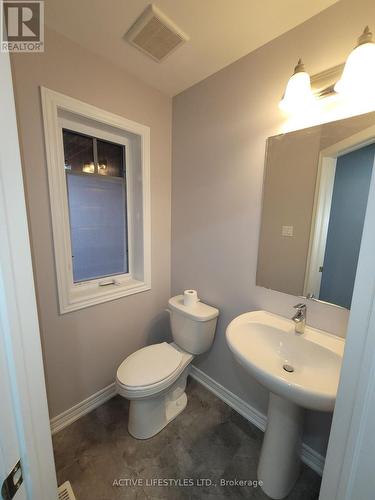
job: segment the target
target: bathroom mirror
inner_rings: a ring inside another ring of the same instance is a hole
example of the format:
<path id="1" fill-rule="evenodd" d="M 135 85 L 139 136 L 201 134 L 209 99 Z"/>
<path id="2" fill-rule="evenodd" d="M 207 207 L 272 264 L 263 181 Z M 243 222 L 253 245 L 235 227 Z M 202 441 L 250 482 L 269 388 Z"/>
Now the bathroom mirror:
<path id="1" fill-rule="evenodd" d="M 375 112 L 358 116 L 272 137 L 267 140 L 262 213 L 256 285 L 298 296 L 306 296 L 350 309 L 369 188 L 375 157 Z"/>

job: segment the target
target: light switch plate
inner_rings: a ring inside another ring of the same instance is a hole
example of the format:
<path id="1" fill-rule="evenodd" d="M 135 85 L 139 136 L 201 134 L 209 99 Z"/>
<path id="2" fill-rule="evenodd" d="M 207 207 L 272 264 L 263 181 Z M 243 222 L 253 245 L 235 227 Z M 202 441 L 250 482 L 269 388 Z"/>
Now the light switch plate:
<path id="1" fill-rule="evenodd" d="M 283 225 L 282 228 L 281 235 L 287 237 L 293 237 L 294 226 L 289 226 Z"/>

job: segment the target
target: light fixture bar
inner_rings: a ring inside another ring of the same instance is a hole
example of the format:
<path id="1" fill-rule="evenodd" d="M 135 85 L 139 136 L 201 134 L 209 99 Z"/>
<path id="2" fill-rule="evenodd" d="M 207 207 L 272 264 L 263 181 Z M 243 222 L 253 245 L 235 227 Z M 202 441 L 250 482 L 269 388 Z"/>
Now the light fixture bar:
<path id="1" fill-rule="evenodd" d="M 351 100 L 356 99 L 361 99 L 369 102 L 375 101 L 375 44 L 373 40 L 373 36 L 368 26 L 366 26 L 355 47 L 349 55 L 346 62 L 327 69 L 314 75 L 310 79 L 311 88 L 310 92 L 314 99 L 321 99 L 336 95 L 340 93 Z M 285 93 L 279 106 L 283 109 L 292 104 L 299 99 L 303 107 L 303 98 L 308 102 L 308 84 L 307 79 L 308 75 L 305 71 L 302 61 L 299 60 L 294 72 L 287 85 Z M 303 74 L 307 77 L 304 82 L 302 77 Z"/>
<path id="2" fill-rule="evenodd" d="M 312 90 L 316 98 L 321 99 L 335 94 L 334 86 L 341 76 L 345 65 L 345 62 L 322 71 L 311 76 L 311 84 Z"/>

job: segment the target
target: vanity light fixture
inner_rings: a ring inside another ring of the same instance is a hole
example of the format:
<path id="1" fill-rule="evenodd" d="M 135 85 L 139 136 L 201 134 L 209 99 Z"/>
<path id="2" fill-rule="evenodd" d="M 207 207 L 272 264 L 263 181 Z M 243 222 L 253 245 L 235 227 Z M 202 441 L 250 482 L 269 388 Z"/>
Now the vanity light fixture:
<path id="1" fill-rule="evenodd" d="M 338 93 L 349 96 L 358 94 L 362 96 L 365 94 L 366 97 L 374 96 L 375 90 L 375 46 L 370 29 L 367 25 L 362 34 L 358 39 L 357 45 L 349 55 L 345 64 L 344 70 L 340 80 L 335 85 L 334 90 Z"/>
<path id="2" fill-rule="evenodd" d="M 370 29 L 367 25 L 362 34 L 358 39 L 358 44 L 349 55 L 345 64 L 340 64 L 310 77 L 300 59 L 292 76 L 289 80 L 283 98 L 279 103 L 279 107 L 290 114 L 300 112 L 305 112 L 312 108 L 312 104 L 323 98 L 341 95 L 348 102 L 362 102 L 367 106 L 375 102 L 375 43 Z"/>
<path id="3" fill-rule="evenodd" d="M 292 113 L 302 109 L 305 109 L 312 106 L 314 101 L 314 96 L 311 89 L 310 75 L 305 70 L 304 64 L 300 58 L 289 81 L 288 81 L 284 95 L 278 106 L 285 112 Z"/>

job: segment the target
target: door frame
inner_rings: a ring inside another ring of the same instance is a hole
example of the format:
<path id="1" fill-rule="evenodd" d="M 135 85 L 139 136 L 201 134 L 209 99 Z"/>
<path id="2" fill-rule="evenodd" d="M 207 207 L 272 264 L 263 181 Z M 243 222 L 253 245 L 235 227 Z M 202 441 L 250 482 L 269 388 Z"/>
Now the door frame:
<path id="1" fill-rule="evenodd" d="M 375 142 L 375 126 L 371 126 L 322 150 L 319 155 L 318 168 L 310 234 L 309 246 L 304 285 L 303 295 L 307 296 L 312 293 L 317 300 L 319 298 L 322 274 L 318 269 L 323 265 L 333 192 L 337 158 L 367 146 Z"/>
<path id="2" fill-rule="evenodd" d="M 363 232 L 347 332 L 345 349 L 336 403 L 333 418 L 319 500 L 368 500 L 373 497 L 375 482 L 373 471 L 375 435 L 375 420 L 373 416 L 375 412 L 375 249 L 375 161 L 374 163 Z"/>
<path id="3" fill-rule="evenodd" d="M 2 326 L 0 330 L 1 340 L 6 347 L 6 356 L 11 386 L 12 400 L 23 471 L 24 483 L 28 499 L 43 500 L 57 499 L 57 487 L 44 376 L 41 343 L 38 320 L 23 182 L 9 53 L 0 52 L 0 138 L 1 142 L 0 155 L 0 180 L 1 230 L 0 268 L 1 320 Z"/>
<path id="4" fill-rule="evenodd" d="M 312 296 L 319 300 L 322 274 L 320 270 L 324 260 L 329 221 L 330 216 L 337 158 L 323 151 L 319 155 L 318 171 L 315 192 L 314 206 L 311 226 L 308 255 L 306 269 L 303 296 Z"/>

